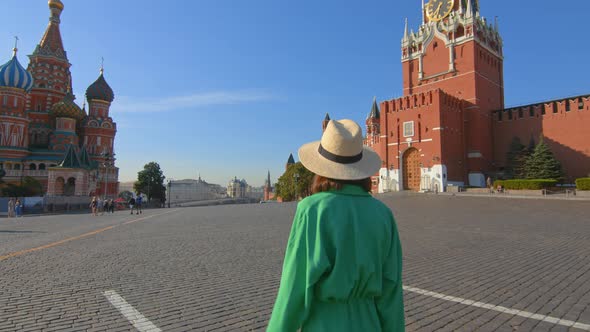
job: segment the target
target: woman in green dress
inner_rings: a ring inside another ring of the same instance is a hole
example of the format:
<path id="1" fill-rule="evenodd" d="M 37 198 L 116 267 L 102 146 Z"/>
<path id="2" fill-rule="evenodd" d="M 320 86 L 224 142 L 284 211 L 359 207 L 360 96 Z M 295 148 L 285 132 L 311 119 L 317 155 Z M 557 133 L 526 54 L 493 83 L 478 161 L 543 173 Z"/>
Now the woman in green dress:
<path id="1" fill-rule="evenodd" d="M 315 174 L 311 195 L 298 204 L 286 250 L 279 290 L 267 330 L 272 332 L 307 331 L 357 331 L 361 332 L 404 331 L 404 313 L 402 279 L 402 252 L 396 225 L 391 210 L 381 202 L 370 195 L 371 177 L 377 173 L 381 165 L 380 157 L 370 148 L 363 145 L 362 129 L 352 120 L 332 120 L 328 124 L 320 141 L 305 144 L 299 150 L 299 157 L 303 165 Z"/>

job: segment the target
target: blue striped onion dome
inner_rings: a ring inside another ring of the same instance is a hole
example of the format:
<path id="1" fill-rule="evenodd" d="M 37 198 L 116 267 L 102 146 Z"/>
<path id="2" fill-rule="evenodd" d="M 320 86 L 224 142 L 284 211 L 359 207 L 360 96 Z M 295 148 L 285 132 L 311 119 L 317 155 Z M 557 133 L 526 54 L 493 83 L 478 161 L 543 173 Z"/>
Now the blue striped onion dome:
<path id="1" fill-rule="evenodd" d="M 86 96 L 89 101 L 94 99 L 99 100 L 111 102 L 114 100 L 114 93 L 112 89 L 108 84 L 104 78 L 102 69 L 99 78 L 92 84 L 88 88 L 86 92 Z"/>
<path id="2" fill-rule="evenodd" d="M 17 58 L 16 53 L 16 49 L 14 49 L 14 53 L 12 59 L 5 64 L 0 67 L 0 87 L 8 87 L 22 89 L 29 92 L 33 86 L 33 77 L 27 70 L 22 67 Z"/>
<path id="3" fill-rule="evenodd" d="M 79 121 L 86 117 L 86 113 L 74 102 L 75 98 L 71 92 L 67 93 L 63 100 L 53 105 L 49 112 L 49 114 L 56 117 L 67 118 L 75 119 Z"/>

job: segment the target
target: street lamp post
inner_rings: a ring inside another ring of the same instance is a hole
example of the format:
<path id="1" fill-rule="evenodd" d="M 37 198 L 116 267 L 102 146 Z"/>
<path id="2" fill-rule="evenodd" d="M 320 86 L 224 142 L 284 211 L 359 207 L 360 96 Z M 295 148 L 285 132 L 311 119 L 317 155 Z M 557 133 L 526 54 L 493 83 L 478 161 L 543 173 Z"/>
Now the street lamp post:
<path id="1" fill-rule="evenodd" d="M 168 185 L 168 208 L 170 208 L 171 191 L 172 180 L 170 179 L 169 178 Z"/>
<path id="2" fill-rule="evenodd" d="M 294 177 L 295 189 L 295 200 L 298 200 L 298 186 L 297 188 L 299 177 L 301 176 L 297 173 L 296 173 L 292 176 Z"/>
<path id="3" fill-rule="evenodd" d="M 109 153 L 107 152 L 106 151 L 103 155 L 104 159 L 103 165 L 105 170 L 105 182 L 104 197 L 105 199 L 108 198 L 108 177 L 110 162 L 111 158 Z"/>

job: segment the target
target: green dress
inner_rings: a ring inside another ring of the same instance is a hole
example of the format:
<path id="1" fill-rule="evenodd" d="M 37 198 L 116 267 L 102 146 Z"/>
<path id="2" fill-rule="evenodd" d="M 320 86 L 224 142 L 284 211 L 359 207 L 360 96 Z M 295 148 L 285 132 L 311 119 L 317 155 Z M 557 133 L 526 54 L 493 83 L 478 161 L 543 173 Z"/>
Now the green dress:
<path id="1" fill-rule="evenodd" d="M 298 205 L 286 250 L 279 290 L 267 330 L 271 332 L 310 331 L 357 331 L 362 332 L 405 331 L 402 280 L 402 253 L 396 225 L 390 209 L 357 186 L 345 185 L 342 190 L 317 193 L 301 201 Z"/>

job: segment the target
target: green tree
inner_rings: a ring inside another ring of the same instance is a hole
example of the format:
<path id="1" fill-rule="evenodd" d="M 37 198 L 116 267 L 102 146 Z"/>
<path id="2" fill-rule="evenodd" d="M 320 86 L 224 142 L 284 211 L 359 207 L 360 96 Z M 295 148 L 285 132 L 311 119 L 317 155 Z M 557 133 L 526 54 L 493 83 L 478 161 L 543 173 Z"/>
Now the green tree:
<path id="1" fill-rule="evenodd" d="M 2 195 L 8 197 L 27 197 L 42 196 L 44 193 L 43 186 L 39 181 L 32 177 L 27 176 L 23 178 L 22 183 L 18 185 L 10 183 L 6 184 L 2 189 Z"/>
<path id="2" fill-rule="evenodd" d="M 30 197 L 37 196 L 42 196 L 44 193 L 43 187 L 41 183 L 36 179 L 32 177 L 28 176 L 27 176 L 23 178 L 22 184 L 21 186 L 24 193 L 24 196 Z"/>
<path id="3" fill-rule="evenodd" d="M 560 162 L 555 157 L 544 140 L 542 135 L 534 150 L 526 160 L 524 168 L 526 177 L 528 179 L 549 179 L 560 180 L 564 178 L 564 174 L 562 170 Z"/>
<path id="4" fill-rule="evenodd" d="M 165 176 L 164 176 L 159 164 L 155 162 L 150 162 L 144 166 L 144 169 L 138 173 L 138 180 L 134 184 L 134 191 L 139 192 L 146 194 L 149 202 L 152 198 L 164 201 L 166 197 L 166 188 L 164 185 Z"/>
<path id="5" fill-rule="evenodd" d="M 525 146 L 521 142 L 518 137 L 513 137 L 507 155 L 507 161 L 505 169 L 505 177 L 511 179 L 520 177 L 522 171 L 522 167 L 524 163 L 523 154 L 524 156 Z"/>
<path id="6" fill-rule="evenodd" d="M 285 201 L 292 201 L 299 197 L 305 197 L 310 195 L 310 189 L 314 174 L 308 170 L 299 162 L 289 165 L 285 172 L 278 180 L 275 186 L 275 190 L 278 196 L 282 198 Z"/>

